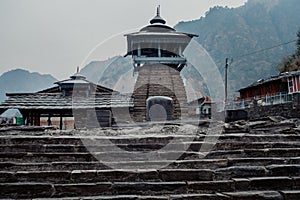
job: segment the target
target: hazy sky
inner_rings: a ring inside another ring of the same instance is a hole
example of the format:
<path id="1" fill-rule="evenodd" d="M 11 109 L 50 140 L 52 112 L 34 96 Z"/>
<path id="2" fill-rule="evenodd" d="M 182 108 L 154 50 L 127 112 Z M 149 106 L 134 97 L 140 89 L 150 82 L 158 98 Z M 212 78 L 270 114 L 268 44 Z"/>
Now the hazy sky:
<path id="1" fill-rule="evenodd" d="M 103 60 L 116 54 L 123 54 L 126 47 L 125 38 L 122 34 L 130 32 L 134 29 L 139 29 L 148 24 L 150 19 L 155 15 L 157 5 L 161 5 L 161 16 L 167 21 L 168 25 L 174 26 L 180 21 L 186 21 L 200 18 L 211 7 L 217 5 L 236 7 L 244 4 L 247 0 L 0 0 L 0 74 L 12 69 L 21 68 L 46 74 L 50 73 L 55 77 L 59 79 L 63 79 L 67 78 L 76 71 L 77 66 L 83 67 L 84 60 L 95 46 L 99 45 L 98 50 L 101 53 L 96 56 L 98 60 Z M 107 40 L 108 38 L 112 38 L 102 45 L 100 43 Z M 121 45 L 115 45 L 120 42 Z"/>

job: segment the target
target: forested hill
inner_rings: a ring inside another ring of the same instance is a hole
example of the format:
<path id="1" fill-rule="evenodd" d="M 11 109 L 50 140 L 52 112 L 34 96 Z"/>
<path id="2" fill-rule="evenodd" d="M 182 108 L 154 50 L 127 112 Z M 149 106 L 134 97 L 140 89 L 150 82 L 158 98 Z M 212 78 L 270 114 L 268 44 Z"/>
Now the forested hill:
<path id="1" fill-rule="evenodd" d="M 50 87 L 53 86 L 57 79 L 50 75 L 46 75 L 35 72 L 30 72 L 26 70 L 20 69 L 16 69 L 3 73 L 0 77 L 0 103 L 4 101 L 6 98 L 6 93 L 31 92 L 36 92 Z"/>
<path id="2" fill-rule="evenodd" d="M 264 51 L 260 50 L 297 39 L 297 33 L 300 27 L 300 14 L 299 16 L 300 5 L 299 0 L 249 0 L 245 5 L 237 8 L 217 7 L 212 8 L 207 12 L 205 16 L 199 19 L 187 22 L 181 22 L 175 26 L 176 30 L 193 33 L 200 35 L 197 39 L 200 44 L 208 51 L 224 75 L 225 58 L 233 58 L 233 61 L 229 68 L 229 77 L 230 91 L 233 92 L 259 79 L 265 78 L 279 73 L 277 67 L 279 62 L 286 56 L 293 54 L 296 48 L 296 42 L 291 43 L 274 48 L 271 48 Z"/>

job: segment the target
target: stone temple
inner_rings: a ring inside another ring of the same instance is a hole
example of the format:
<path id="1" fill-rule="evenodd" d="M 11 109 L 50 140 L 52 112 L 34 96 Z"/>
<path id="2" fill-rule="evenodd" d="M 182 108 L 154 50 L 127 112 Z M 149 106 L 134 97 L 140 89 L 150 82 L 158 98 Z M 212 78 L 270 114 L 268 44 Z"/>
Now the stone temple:
<path id="1" fill-rule="evenodd" d="M 157 14 L 150 22 L 150 24 L 143 28 L 138 32 L 126 34 L 128 50 L 126 56 L 132 56 L 134 64 L 134 70 L 138 75 L 133 94 L 134 106 L 133 119 L 136 121 L 157 121 L 179 119 L 186 117 L 188 113 L 187 100 L 186 92 L 184 86 L 183 81 L 180 75 L 180 71 L 186 66 L 186 60 L 183 55 L 183 52 L 192 39 L 196 35 L 178 32 L 174 29 L 166 25 L 166 21 L 160 16 L 160 11 L 158 6 Z"/>

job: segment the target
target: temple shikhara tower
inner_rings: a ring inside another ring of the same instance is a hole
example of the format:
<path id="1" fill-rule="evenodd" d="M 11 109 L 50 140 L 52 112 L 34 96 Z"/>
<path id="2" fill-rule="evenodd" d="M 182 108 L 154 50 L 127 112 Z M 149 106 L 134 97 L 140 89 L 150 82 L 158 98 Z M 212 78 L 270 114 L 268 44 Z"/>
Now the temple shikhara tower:
<path id="1" fill-rule="evenodd" d="M 178 32 L 174 29 L 166 25 L 166 21 L 160 16 L 160 9 L 158 6 L 157 11 L 157 15 L 150 21 L 150 25 L 143 28 L 138 32 L 125 35 L 127 38 L 128 51 L 126 56 L 131 55 L 134 63 L 134 70 L 138 77 L 135 85 L 133 94 L 134 102 L 134 108 L 133 117 L 135 121 L 140 121 L 151 120 L 149 121 L 175 120 L 187 116 L 188 111 L 187 104 L 187 97 L 180 71 L 185 67 L 187 62 L 183 55 L 183 52 L 192 39 L 196 35 Z"/>

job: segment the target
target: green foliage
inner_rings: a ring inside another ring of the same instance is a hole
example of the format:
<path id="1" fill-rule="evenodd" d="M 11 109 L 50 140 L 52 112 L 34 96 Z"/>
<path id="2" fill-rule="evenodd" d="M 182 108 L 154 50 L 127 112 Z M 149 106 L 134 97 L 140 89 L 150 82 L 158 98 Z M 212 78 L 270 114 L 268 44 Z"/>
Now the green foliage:
<path id="1" fill-rule="evenodd" d="M 284 58 L 279 65 L 279 67 L 278 68 L 281 73 L 284 72 L 296 71 L 300 69 L 300 29 L 297 34 L 298 38 L 297 43 L 297 49 L 295 53 L 287 58 Z"/>
<path id="2" fill-rule="evenodd" d="M 297 50 L 296 55 L 299 56 L 300 56 L 300 29 L 297 34 L 298 39 L 297 42 Z"/>

